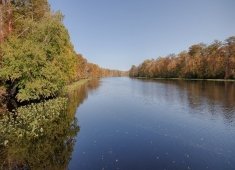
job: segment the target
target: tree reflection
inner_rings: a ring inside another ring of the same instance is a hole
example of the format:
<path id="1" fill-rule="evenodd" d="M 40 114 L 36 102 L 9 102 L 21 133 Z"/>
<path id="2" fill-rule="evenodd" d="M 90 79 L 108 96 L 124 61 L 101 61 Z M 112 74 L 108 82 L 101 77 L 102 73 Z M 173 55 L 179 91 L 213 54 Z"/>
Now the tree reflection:
<path id="1" fill-rule="evenodd" d="M 76 109 L 88 98 L 88 92 L 90 92 L 97 89 L 100 85 L 100 80 L 98 79 L 92 79 L 87 83 L 83 85 L 82 85 L 77 88 L 73 90 L 69 91 L 68 96 L 69 101 L 68 104 L 68 114 L 72 116 L 76 113 Z"/>
<path id="2" fill-rule="evenodd" d="M 46 128 L 42 137 L 34 139 L 26 139 L 28 138 L 20 139 L 15 139 L 14 143 L 1 148 L 1 160 L 0 165 L 1 163 L 1 169 L 61 169 L 66 169 L 70 159 L 75 141 L 75 137 L 79 129 L 76 118 L 71 120 L 69 117 L 63 117 L 65 118 L 59 120 L 59 121 L 47 124 L 47 130 Z"/>
<path id="3" fill-rule="evenodd" d="M 0 142 L 0 169 L 14 169 L 18 170 L 39 169 L 48 169 L 53 170 L 68 169 L 68 165 L 73 151 L 76 136 L 80 129 L 76 119 L 75 114 L 77 107 L 84 102 L 88 95 L 89 90 L 93 90 L 99 88 L 99 80 L 93 80 L 88 83 L 78 87 L 78 88 L 68 94 L 69 100 L 67 110 L 68 114 L 63 116 L 55 121 L 46 124 L 43 132 L 43 136 L 36 138 L 14 138 L 14 142 L 8 143 L 8 141 Z M 4 134 L 0 134 L 0 137 Z"/>
<path id="4" fill-rule="evenodd" d="M 235 107 L 234 103 L 235 99 L 235 82 L 231 82 L 201 81 L 195 81 L 173 80 L 137 80 L 140 81 L 149 82 L 147 86 L 143 86 L 142 93 L 149 96 L 154 100 L 161 100 L 170 104 L 174 104 L 182 106 L 182 107 L 186 105 L 192 110 L 188 113 L 199 114 L 209 113 L 213 116 L 220 114 L 219 115 L 223 117 L 226 121 L 231 122 L 235 122 L 235 112 L 234 114 Z"/>

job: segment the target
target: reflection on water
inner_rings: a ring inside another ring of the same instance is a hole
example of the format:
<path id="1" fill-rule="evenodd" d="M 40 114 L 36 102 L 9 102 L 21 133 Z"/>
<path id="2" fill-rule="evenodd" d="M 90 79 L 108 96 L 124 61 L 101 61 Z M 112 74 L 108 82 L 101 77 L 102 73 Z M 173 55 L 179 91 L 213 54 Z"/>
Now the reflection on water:
<path id="1" fill-rule="evenodd" d="M 91 80 L 86 84 L 80 86 L 73 90 L 70 90 L 67 95 L 68 99 L 69 99 L 68 104 L 68 115 L 71 115 L 73 118 L 77 109 L 88 97 L 88 91 L 91 92 L 99 87 L 100 83 L 101 82 L 97 79 L 92 79 L 94 80 Z"/>
<path id="2" fill-rule="evenodd" d="M 150 102 L 159 102 L 159 101 L 173 105 L 177 105 L 183 107 L 181 108 L 188 109 L 188 114 L 198 114 L 202 116 L 205 114 L 209 114 L 213 117 L 219 116 L 223 117 L 225 121 L 232 123 L 235 119 L 235 83 L 231 82 L 224 82 L 202 81 L 194 81 L 172 80 L 133 80 L 135 81 L 146 82 L 145 86 L 141 89 L 142 94 L 141 95 L 145 97 Z M 159 100 L 159 95 L 161 97 Z"/>
<path id="3" fill-rule="evenodd" d="M 86 84 L 79 87 L 68 94 L 69 101 L 68 110 L 68 117 L 47 125 L 47 129 L 44 136 L 36 140 L 16 140 L 14 144 L 7 147 L 0 146 L 0 169 L 79 169 L 90 170 L 102 169 L 114 170 L 112 169 L 128 170 L 132 169 L 137 170 L 154 170 L 159 169 L 182 170 L 195 169 L 228 170 L 235 169 L 235 83 L 223 82 L 188 81 L 164 80 L 141 80 L 125 78 L 108 78 L 100 80 L 93 80 Z"/>
<path id="4" fill-rule="evenodd" d="M 161 169 L 180 170 L 195 169 L 228 170 L 235 169 L 235 84 L 226 82 L 183 81 L 169 80 L 143 80 L 124 78 L 108 78 L 101 80 L 100 87 L 96 90 L 88 94 L 88 98 L 77 110 L 76 118 L 77 117 L 81 128 L 74 147 L 74 151 L 69 165 L 69 169 L 80 169 L 93 170 L 97 169 L 144 170 L 142 169 L 151 170 Z"/>
<path id="5" fill-rule="evenodd" d="M 43 136 L 37 139 L 32 140 L 28 140 L 28 138 L 19 139 L 15 139 L 15 142 L 11 144 L 6 147 L 1 146 L 0 153 L 0 164 L 1 169 L 66 169 L 69 162 L 75 141 L 74 138 L 79 130 L 76 119 L 64 118 L 58 121 L 48 124 Z"/>
<path id="6" fill-rule="evenodd" d="M 83 85 L 72 91 L 68 94 L 69 100 L 68 111 L 68 115 L 66 115 L 55 122 L 49 123 L 44 126 L 48 127 L 43 131 L 43 136 L 33 139 L 31 138 L 15 139 L 15 142 L 6 146 L 0 144 L 0 169 L 20 169 L 24 170 L 31 169 L 47 169 L 51 170 L 68 169 L 68 165 L 72 154 L 75 142 L 75 137 L 79 131 L 79 127 L 77 122 L 77 118 L 74 115 L 78 106 L 87 98 L 89 89 L 93 90 L 99 86 L 99 80 L 94 80 L 90 82 L 93 85 L 87 84 Z"/>

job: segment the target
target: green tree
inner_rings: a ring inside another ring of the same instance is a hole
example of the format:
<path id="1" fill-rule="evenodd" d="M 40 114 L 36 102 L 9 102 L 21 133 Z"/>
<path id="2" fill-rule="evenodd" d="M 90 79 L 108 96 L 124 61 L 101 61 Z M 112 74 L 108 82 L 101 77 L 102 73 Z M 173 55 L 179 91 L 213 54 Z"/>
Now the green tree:
<path id="1" fill-rule="evenodd" d="M 2 59 L 1 63 L 0 78 L 4 82 L 8 92 L 12 98 L 16 98 L 20 102 L 45 99 L 57 96 L 65 84 L 74 81 L 76 74 L 76 55 L 70 42 L 69 35 L 62 22 L 63 16 L 58 13 L 51 15 L 47 15 L 39 21 L 35 21 L 34 19 L 26 18 L 22 18 L 17 21 L 23 23 L 21 26 L 25 33 L 13 32 L 1 45 Z"/>

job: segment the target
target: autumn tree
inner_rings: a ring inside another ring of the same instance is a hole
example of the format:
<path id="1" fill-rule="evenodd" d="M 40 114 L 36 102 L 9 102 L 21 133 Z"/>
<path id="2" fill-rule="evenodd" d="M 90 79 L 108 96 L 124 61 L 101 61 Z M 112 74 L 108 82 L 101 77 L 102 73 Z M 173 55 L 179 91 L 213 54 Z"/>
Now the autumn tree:
<path id="1" fill-rule="evenodd" d="M 231 37 L 229 37 L 229 38 L 225 40 L 224 54 L 225 58 L 225 76 L 224 78 L 226 79 L 234 77 L 235 67 L 234 63 L 235 57 L 235 36 Z"/>
<path id="2" fill-rule="evenodd" d="M 175 78 L 204 79 L 211 78 L 218 79 L 222 79 L 235 78 L 235 37 L 230 37 L 223 43 L 219 41 L 215 41 L 208 46 L 202 43 L 196 44 L 189 47 L 188 51 L 184 51 L 176 55 L 169 55 L 165 57 L 160 57 L 154 60 L 146 60 L 138 66 L 132 66 L 128 74 L 132 77 L 139 77 L 162 78 Z"/>
<path id="3" fill-rule="evenodd" d="M 77 68 L 76 61 L 76 54 L 70 41 L 70 38 L 68 32 L 62 23 L 63 17 L 59 12 L 54 14 L 49 11 L 49 7 L 46 1 L 32 0 L 34 1 L 15 1 L 13 5 L 15 13 L 13 17 L 15 21 L 13 24 L 13 32 L 2 42 L 0 50 L 2 59 L 1 62 L 0 78 L 7 89 L 10 98 L 16 98 L 18 102 L 41 100 L 57 96 L 65 84 L 72 82 L 76 79 Z"/>

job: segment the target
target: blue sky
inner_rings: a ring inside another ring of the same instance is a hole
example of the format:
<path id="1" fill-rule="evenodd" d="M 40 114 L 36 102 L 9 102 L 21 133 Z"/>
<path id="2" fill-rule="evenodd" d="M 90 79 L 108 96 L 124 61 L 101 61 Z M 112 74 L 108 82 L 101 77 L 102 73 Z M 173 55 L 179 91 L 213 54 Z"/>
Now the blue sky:
<path id="1" fill-rule="evenodd" d="M 76 51 L 82 54 L 91 62 L 98 64 L 103 67 L 115 69 L 128 70 L 132 64 L 138 65 L 145 59 L 157 58 L 159 56 L 165 56 L 172 53 L 178 53 L 183 50 L 187 50 L 190 45 L 201 42 L 210 43 L 216 39 L 223 40 L 235 34 L 235 0 L 49 0 L 52 10 L 60 10 L 65 16 L 64 22 L 69 32 Z"/>

